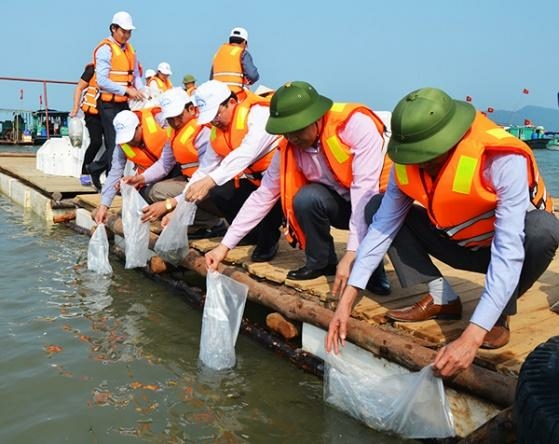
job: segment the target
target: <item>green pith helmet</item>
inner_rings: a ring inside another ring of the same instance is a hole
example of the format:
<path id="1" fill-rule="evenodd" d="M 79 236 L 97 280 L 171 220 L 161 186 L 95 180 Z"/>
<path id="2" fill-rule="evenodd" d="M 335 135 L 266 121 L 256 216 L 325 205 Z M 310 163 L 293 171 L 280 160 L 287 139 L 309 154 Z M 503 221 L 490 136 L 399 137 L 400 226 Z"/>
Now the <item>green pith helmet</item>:
<path id="1" fill-rule="evenodd" d="M 266 125 L 266 131 L 270 134 L 284 134 L 302 129 L 316 121 L 324 115 L 331 107 L 333 102 L 329 98 L 319 95 L 313 86 L 306 82 L 300 81 L 293 81 L 285 84 L 278 89 L 272 96 L 270 106 L 270 116 Z"/>
<path id="2" fill-rule="evenodd" d="M 188 83 L 195 82 L 196 80 L 194 76 L 190 74 L 186 74 L 183 78 L 183 83 Z"/>
<path id="3" fill-rule="evenodd" d="M 429 161 L 445 153 L 458 143 L 470 127 L 475 117 L 476 110 L 470 103 L 454 100 L 442 90 L 434 88 L 424 88 L 412 92 L 405 96 L 396 106 L 392 114 L 391 123 L 392 135 L 388 145 L 388 155 L 394 162 L 402 164 L 416 164 Z"/>

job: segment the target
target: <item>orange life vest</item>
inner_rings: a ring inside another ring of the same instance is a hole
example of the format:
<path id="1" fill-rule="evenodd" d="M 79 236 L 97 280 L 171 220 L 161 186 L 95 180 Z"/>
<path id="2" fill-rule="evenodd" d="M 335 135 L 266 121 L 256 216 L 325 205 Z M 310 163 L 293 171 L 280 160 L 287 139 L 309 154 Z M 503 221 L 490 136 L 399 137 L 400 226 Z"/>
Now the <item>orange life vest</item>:
<path id="1" fill-rule="evenodd" d="M 334 103 L 331 108 L 324 116 L 323 127 L 320 136 L 320 143 L 331 171 L 338 182 L 344 187 L 349 189 L 353 180 L 353 173 L 352 168 L 353 156 L 348 145 L 341 139 L 340 134 L 351 117 L 357 112 L 363 113 L 372 119 L 378 131 L 382 138 L 386 128 L 381 119 L 371 110 L 363 105 L 357 104 Z M 293 147 L 285 139 L 280 145 L 280 192 L 283 211 L 286 218 L 286 229 L 284 233 L 289 243 L 294 247 L 298 245 L 304 250 L 306 243 L 306 238 L 295 217 L 293 206 L 293 200 L 297 192 L 309 182 L 299 168 Z M 388 181 L 392 162 L 385 154 L 383 166 L 379 180 L 380 191 L 385 192 Z"/>
<path id="2" fill-rule="evenodd" d="M 156 75 L 152 77 L 151 77 L 148 83 L 148 85 L 153 81 L 157 82 L 157 86 L 161 92 L 164 92 L 173 87 L 172 83 L 171 83 L 170 79 L 163 80 Z"/>
<path id="3" fill-rule="evenodd" d="M 199 125 L 194 117 L 183 127 L 172 136 L 172 146 L 174 157 L 180 167 L 182 174 L 187 177 L 190 178 L 199 166 L 199 160 L 198 151 L 194 143 L 200 132 L 204 127 L 203 125 Z"/>
<path id="4" fill-rule="evenodd" d="M 134 111 L 140 120 L 142 127 L 142 132 L 143 144 L 140 146 L 132 146 L 128 144 L 120 144 L 121 148 L 128 159 L 132 161 L 137 167 L 139 175 L 156 162 L 160 157 L 164 146 L 168 139 L 168 134 L 166 130 L 162 128 L 156 121 L 154 117 L 157 113 L 161 111 L 157 106 L 153 108 L 146 108 L 136 111 Z"/>
<path id="5" fill-rule="evenodd" d="M 526 144 L 495 124 L 478 112 L 471 128 L 453 150 L 434 182 L 418 165 L 407 165 L 395 164 L 395 177 L 399 188 L 407 195 L 421 203 L 426 209 L 432 223 L 460 245 L 471 248 L 490 245 L 494 234 L 495 212 L 497 201 L 496 193 L 485 181 L 482 174 L 487 154 L 519 154 L 525 156 L 528 166 L 528 186 L 531 201 L 536 209 L 552 211 L 552 202 L 547 193 L 543 179 L 539 173 L 535 158 L 531 150 Z"/>
<path id="6" fill-rule="evenodd" d="M 221 46 L 213 57 L 212 72 L 213 74 L 212 79 L 218 80 L 227 84 L 231 91 L 238 93 L 243 90 L 243 89 L 247 83 L 242 68 L 241 58 L 244 48 L 241 46 L 226 43 Z"/>
<path id="7" fill-rule="evenodd" d="M 225 132 L 214 126 L 211 127 L 210 140 L 212 147 L 217 154 L 223 158 L 225 157 L 240 145 L 248 130 L 248 116 L 251 108 L 256 105 L 260 105 L 269 107 L 270 99 L 257 96 L 249 92 L 246 99 L 237 103 L 229 127 Z M 246 169 L 236 177 L 237 182 L 242 174 L 243 174 L 255 184 L 259 185 L 261 180 L 262 174 L 268 167 L 276 150 L 273 149 L 257 159 Z"/>
<path id="8" fill-rule="evenodd" d="M 95 115 L 99 113 L 99 111 L 97 108 L 97 101 L 99 97 L 99 89 L 97 84 L 95 72 L 89 81 L 88 86 L 82 96 L 81 106 L 80 106 L 84 113 Z M 86 69 L 87 67 L 90 65 L 86 65 Z"/>
<path id="9" fill-rule="evenodd" d="M 111 49 L 111 66 L 108 77 L 113 82 L 125 87 L 133 85 L 133 75 L 136 62 L 136 56 L 134 48 L 130 43 L 126 43 L 124 51 L 119 44 L 110 39 L 106 38 L 95 48 L 93 58 L 95 64 L 95 54 L 100 47 L 108 44 Z M 129 99 L 124 95 L 119 95 L 107 92 L 101 91 L 101 100 L 107 102 L 125 102 Z"/>

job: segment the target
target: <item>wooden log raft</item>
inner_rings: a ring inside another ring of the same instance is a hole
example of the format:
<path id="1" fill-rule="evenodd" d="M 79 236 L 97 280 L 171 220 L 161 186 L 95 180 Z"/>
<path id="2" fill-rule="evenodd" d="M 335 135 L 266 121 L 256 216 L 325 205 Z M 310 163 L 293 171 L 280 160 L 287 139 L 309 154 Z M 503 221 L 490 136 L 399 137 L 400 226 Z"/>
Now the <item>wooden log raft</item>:
<path id="1" fill-rule="evenodd" d="M 433 362 L 436 352 L 426 347 L 417 344 L 410 338 L 390 332 L 362 321 L 350 318 L 348 328 L 348 339 L 358 345 L 376 355 L 415 371 Z M 326 330 L 333 315 L 332 311 L 315 303 L 281 290 L 281 287 L 275 287 L 255 281 L 248 274 L 237 267 L 220 266 L 219 271 L 249 286 L 248 298 L 274 310 L 292 320 L 310 323 Z M 514 402 L 516 378 L 498 373 L 473 364 L 466 370 L 452 378 L 444 379 L 447 384 L 457 389 L 462 390 L 489 401 L 502 408 L 510 406 Z M 207 271 L 204 257 L 198 251 L 191 249 L 180 265 L 205 277 Z M 121 219 L 115 215 L 110 215 L 105 226 L 116 234 L 123 235 Z M 150 233 L 150 249 L 156 243 L 157 235 Z"/>

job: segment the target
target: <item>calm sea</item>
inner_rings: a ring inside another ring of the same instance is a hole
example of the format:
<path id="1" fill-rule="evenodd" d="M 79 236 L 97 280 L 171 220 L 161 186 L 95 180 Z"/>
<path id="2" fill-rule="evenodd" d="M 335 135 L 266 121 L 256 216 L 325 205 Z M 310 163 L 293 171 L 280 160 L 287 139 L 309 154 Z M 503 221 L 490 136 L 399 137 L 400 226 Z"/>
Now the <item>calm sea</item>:
<path id="1" fill-rule="evenodd" d="M 0 266 L 4 276 L 0 283 L 0 394 L 0 443 L 122 443 L 143 442 L 166 443 L 282 443 L 286 442 L 309 443 L 396 443 L 402 441 L 377 433 L 324 404 L 322 381 L 298 369 L 241 334 L 237 344 L 238 365 L 231 371 L 216 372 L 201 368 L 198 362 L 201 313 L 186 303 L 179 294 L 144 277 L 140 272 L 124 269 L 119 261 L 113 261 L 114 275 L 110 278 L 101 278 L 88 272 L 85 264 L 88 238 L 61 226 L 48 226 L 40 219 L 0 195 Z"/>

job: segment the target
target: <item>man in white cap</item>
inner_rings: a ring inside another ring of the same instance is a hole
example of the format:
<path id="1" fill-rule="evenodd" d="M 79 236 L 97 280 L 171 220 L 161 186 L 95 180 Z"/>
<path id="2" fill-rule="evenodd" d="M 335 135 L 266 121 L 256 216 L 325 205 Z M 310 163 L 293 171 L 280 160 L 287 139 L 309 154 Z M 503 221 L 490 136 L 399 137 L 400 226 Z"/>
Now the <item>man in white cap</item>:
<path id="1" fill-rule="evenodd" d="M 129 160 L 134 163 L 136 170 L 141 174 L 156 162 L 161 156 L 164 150 L 170 143 L 166 129 L 162 129 L 161 121 L 155 120 L 160 118 L 159 108 L 145 108 L 138 111 L 123 110 L 114 118 L 115 140 L 118 146 L 113 153 L 112 164 L 101 192 L 101 203 L 96 212 L 95 221 L 99 223 L 106 221 L 107 213 L 119 187 L 119 181 L 123 177 L 126 161 Z M 144 198 L 148 199 L 149 187 L 143 187 L 140 191 Z"/>
<path id="2" fill-rule="evenodd" d="M 170 77 L 172 74 L 171 68 L 169 63 L 165 62 L 162 62 L 158 65 L 156 74 L 151 78 L 148 84 L 152 97 L 157 97 L 164 92 L 172 88 L 173 86 Z"/>
<path id="3" fill-rule="evenodd" d="M 210 80 L 199 86 L 195 91 L 194 98 L 199 110 L 198 124 L 212 124 L 212 137 L 204 158 L 204 162 L 193 176 L 185 195 L 187 200 L 193 202 L 203 201 L 209 195 L 214 203 L 230 224 L 247 198 L 259 186 L 262 175 L 269 165 L 281 137 L 267 133 L 265 127 L 269 112 L 269 100 L 252 94 L 248 95 L 245 100 L 239 102 L 236 95 L 223 83 L 216 80 Z M 256 247 L 252 254 L 252 260 L 256 262 L 270 261 L 276 255 L 282 219 L 281 206 L 278 202 L 267 215 L 244 239 L 246 243 L 255 243 Z"/>
<path id="4" fill-rule="evenodd" d="M 145 81 L 146 85 L 149 85 L 150 80 L 155 76 L 156 72 L 154 69 L 147 69 L 145 72 L 144 77 L 145 75 Z"/>
<path id="5" fill-rule="evenodd" d="M 132 30 L 136 29 L 128 12 L 121 11 L 114 14 L 109 28 L 112 35 L 104 39 L 98 44 L 93 53 L 93 61 L 95 68 L 96 81 L 100 91 L 99 109 L 105 140 L 106 151 L 100 159 L 89 164 L 88 168 L 93 183 L 97 188 L 101 187 L 99 177 L 102 172 L 110 170 L 113 152 L 115 145 L 115 131 L 113 125 L 113 121 L 116 115 L 121 111 L 129 109 L 128 104 L 128 99 L 143 99 L 140 90 L 144 87 L 135 50 L 129 42 Z"/>
<path id="6" fill-rule="evenodd" d="M 165 146 L 161 155 L 160 159 L 142 173 L 124 178 L 125 182 L 140 188 L 147 183 L 153 183 L 147 194 L 148 201 L 154 202 L 144 209 L 142 219 L 144 221 L 156 219 L 175 208 L 179 199 L 184 198 L 183 193 L 186 183 L 203 161 L 205 151 L 209 143 L 210 130 L 207 126 L 198 124 L 196 117 L 196 109 L 190 96 L 181 88 L 170 88 L 159 97 L 161 108 L 161 116 L 173 130 L 170 137 L 171 143 Z M 197 211 L 194 225 L 189 233 L 190 239 L 220 236 L 226 231 L 226 225 L 222 219 L 218 217 L 219 211 L 212 205 L 210 200 L 206 200 Z M 162 180 L 178 166 L 182 174 Z"/>
<path id="7" fill-rule="evenodd" d="M 231 90 L 236 93 L 239 99 L 244 99 L 244 89 L 253 84 L 259 80 L 259 74 L 257 69 L 253 62 L 252 57 L 246 48 L 248 47 L 248 33 L 246 29 L 241 27 L 236 27 L 231 30 L 228 43 L 223 44 L 218 50 L 214 56 L 210 75 L 210 79 L 214 79 L 226 83 Z"/>

